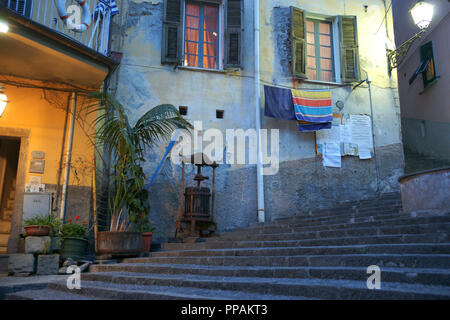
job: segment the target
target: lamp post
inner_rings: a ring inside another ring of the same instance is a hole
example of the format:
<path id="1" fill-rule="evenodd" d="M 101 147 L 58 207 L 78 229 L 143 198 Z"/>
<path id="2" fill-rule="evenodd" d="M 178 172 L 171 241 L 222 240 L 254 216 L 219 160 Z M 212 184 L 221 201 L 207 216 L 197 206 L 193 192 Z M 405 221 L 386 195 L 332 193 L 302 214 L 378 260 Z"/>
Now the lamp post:
<path id="1" fill-rule="evenodd" d="M 389 73 L 393 69 L 398 67 L 403 61 L 412 45 L 417 39 L 421 38 L 426 31 L 432 20 L 433 16 L 434 6 L 425 1 L 418 1 L 410 11 L 412 17 L 414 22 L 421 30 L 395 50 L 387 50 L 387 55 L 389 63 Z"/>
<path id="2" fill-rule="evenodd" d="M 3 86 L 0 85 L 0 117 L 1 117 L 9 101 L 8 102 L 6 94 L 4 94 L 3 89 L 4 89 Z"/>

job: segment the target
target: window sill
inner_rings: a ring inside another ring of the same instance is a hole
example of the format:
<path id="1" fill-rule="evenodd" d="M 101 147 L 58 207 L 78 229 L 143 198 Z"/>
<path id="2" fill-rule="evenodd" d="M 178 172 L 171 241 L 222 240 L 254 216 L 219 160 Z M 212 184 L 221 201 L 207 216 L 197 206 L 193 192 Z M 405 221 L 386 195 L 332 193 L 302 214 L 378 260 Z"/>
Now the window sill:
<path id="1" fill-rule="evenodd" d="M 225 74 L 228 73 L 224 70 L 217 69 L 213 69 L 199 68 L 195 67 L 179 66 L 178 69 L 191 71 L 200 72 L 207 72 L 221 74 Z"/>
<path id="2" fill-rule="evenodd" d="M 328 85 L 342 87 L 349 86 L 349 84 L 334 82 L 330 82 L 317 80 L 301 79 L 299 80 L 306 83 L 307 83 L 323 85 Z"/>
<path id="3" fill-rule="evenodd" d="M 427 85 L 427 87 L 425 87 L 423 91 L 419 92 L 419 95 L 422 95 L 427 92 L 430 88 L 436 84 L 440 77 L 441 76 L 436 76 L 434 80 Z"/>

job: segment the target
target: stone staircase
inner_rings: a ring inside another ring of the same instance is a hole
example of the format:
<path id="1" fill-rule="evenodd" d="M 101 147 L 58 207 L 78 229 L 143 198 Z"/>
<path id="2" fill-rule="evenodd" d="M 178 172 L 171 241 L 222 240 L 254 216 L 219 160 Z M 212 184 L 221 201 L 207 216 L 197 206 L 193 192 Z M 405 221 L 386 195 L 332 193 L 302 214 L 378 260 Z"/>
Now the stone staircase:
<path id="1" fill-rule="evenodd" d="M 163 251 L 153 252 L 149 258 L 126 259 L 120 264 L 91 265 L 90 272 L 82 275 L 81 290 L 68 290 L 64 282 L 53 282 L 44 290 L 19 292 L 8 296 L 9 299 L 225 299 L 241 300 L 342 299 L 450 299 L 450 214 L 402 213 L 399 194 L 385 194 L 376 199 L 348 202 L 342 203 L 331 209 L 323 209 L 272 222 L 218 235 L 199 243 L 168 243 L 163 246 Z M 377 265 L 381 270 L 381 290 L 371 290 L 367 289 L 367 267 Z"/>
<path id="2" fill-rule="evenodd" d="M 10 233 L 11 222 L 10 221 L 0 220 L 0 254 L 6 254 L 7 250 L 8 241 Z"/>

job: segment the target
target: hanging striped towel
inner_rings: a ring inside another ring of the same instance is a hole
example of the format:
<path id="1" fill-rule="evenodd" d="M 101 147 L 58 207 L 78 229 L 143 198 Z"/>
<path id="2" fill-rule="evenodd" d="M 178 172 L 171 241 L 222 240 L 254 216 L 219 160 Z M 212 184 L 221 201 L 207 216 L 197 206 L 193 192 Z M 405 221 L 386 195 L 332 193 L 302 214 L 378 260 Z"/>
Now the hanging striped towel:
<path id="1" fill-rule="evenodd" d="M 296 117 L 298 121 L 298 127 L 300 131 L 314 131 L 331 128 L 332 122 L 333 121 L 332 106 L 331 91 L 322 91 L 298 90 L 292 89 L 292 94 Z"/>

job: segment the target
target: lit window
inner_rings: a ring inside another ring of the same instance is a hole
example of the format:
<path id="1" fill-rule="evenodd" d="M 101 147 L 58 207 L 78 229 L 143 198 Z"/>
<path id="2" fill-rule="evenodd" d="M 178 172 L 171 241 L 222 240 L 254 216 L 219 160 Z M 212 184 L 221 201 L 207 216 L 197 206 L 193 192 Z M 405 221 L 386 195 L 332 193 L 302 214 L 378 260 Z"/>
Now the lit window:
<path id="1" fill-rule="evenodd" d="M 184 37 L 185 42 L 184 49 L 184 66 L 212 69 L 218 69 L 219 38 L 219 6 L 208 5 L 197 3 L 186 2 L 186 11 Z"/>
<path id="2" fill-rule="evenodd" d="M 307 43 L 307 77 L 310 79 L 330 82 L 334 81 L 333 54 L 332 24 L 330 22 L 318 20 L 314 20 L 306 19 Z"/>

